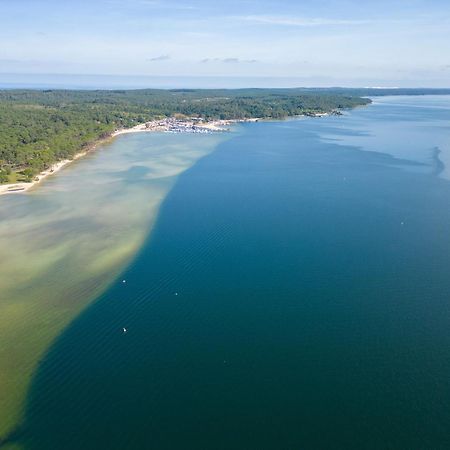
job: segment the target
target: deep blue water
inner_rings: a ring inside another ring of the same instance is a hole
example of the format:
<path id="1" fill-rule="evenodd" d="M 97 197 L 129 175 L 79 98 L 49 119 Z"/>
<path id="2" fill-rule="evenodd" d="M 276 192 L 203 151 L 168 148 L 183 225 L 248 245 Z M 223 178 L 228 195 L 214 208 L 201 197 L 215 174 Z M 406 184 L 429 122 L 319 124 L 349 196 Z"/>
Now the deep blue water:
<path id="1" fill-rule="evenodd" d="M 385 449 L 431 449 L 450 448 L 450 183 L 445 177 L 445 158 L 450 150 L 450 99 L 440 98 L 385 99 L 371 107 L 354 111 L 346 117 L 243 125 L 238 134 L 181 176 L 163 206 L 155 228 L 139 255 L 117 282 L 61 335 L 40 365 L 29 394 L 26 419 L 16 438 L 27 449 Z"/>

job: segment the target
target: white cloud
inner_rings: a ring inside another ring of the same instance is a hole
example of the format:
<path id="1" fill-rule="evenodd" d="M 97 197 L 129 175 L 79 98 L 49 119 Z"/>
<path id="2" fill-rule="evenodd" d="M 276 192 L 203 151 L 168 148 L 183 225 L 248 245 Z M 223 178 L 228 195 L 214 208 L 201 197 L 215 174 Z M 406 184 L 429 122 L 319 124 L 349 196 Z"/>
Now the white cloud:
<path id="1" fill-rule="evenodd" d="M 165 55 L 160 55 L 155 57 L 149 58 L 148 61 L 152 62 L 156 62 L 169 60 L 171 59 L 170 55 L 164 54 Z"/>
<path id="2" fill-rule="evenodd" d="M 226 58 L 206 58 L 200 61 L 203 63 L 218 62 L 222 63 L 231 64 L 248 63 L 250 64 L 259 62 L 255 59 L 242 59 L 235 57 L 228 57 Z"/>

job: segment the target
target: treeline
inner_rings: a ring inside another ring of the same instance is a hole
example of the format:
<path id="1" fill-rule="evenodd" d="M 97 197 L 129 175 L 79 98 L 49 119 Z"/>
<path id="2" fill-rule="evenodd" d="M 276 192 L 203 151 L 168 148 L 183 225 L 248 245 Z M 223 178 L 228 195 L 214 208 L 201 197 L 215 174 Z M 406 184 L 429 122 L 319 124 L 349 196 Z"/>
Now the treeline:
<path id="1" fill-rule="evenodd" d="M 113 90 L 109 91 L 31 90 L 0 90 L 0 182 L 30 181 L 38 173 L 60 160 L 71 158 L 84 147 L 109 134 L 117 128 L 130 127 L 156 118 L 169 117 L 177 114 L 201 117 L 208 119 L 240 119 L 256 117 L 276 119 L 295 115 L 324 112 L 367 104 L 370 100 L 350 95 L 332 92 L 305 92 L 299 89 L 249 89 L 227 90 Z"/>

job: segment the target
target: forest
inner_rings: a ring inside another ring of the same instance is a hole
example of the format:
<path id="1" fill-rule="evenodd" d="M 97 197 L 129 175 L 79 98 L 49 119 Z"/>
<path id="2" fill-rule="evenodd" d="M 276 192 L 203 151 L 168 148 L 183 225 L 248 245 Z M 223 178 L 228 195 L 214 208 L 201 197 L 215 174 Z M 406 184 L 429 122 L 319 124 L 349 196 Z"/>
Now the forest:
<path id="1" fill-rule="evenodd" d="M 120 128 L 128 128 L 155 119 L 179 115 L 189 117 L 201 117 L 207 120 L 220 119 L 240 119 L 251 118 L 280 119 L 291 116 L 335 111 L 368 104 L 370 100 L 351 93 L 329 90 L 310 91 L 303 89 L 250 89 L 216 90 L 179 89 L 167 90 L 144 89 L 146 90 L 0 90 L 0 183 L 32 181 L 35 175 L 58 161 L 71 158 L 77 153 Z"/>

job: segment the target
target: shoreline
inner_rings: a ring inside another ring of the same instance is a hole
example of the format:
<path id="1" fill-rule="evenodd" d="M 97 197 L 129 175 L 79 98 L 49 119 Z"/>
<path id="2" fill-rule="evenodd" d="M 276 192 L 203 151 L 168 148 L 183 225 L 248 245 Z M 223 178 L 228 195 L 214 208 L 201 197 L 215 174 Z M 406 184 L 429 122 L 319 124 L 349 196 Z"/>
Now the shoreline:
<path id="1" fill-rule="evenodd" d="M 99 139 L 87 146 L 87 148 L 76 154 L 73 158 L 60 161 L 54 164 L 49 168 L 36 175 L 34 180 L 29 182 L 23 182 L 0 184 L 0 195 L 15 194 L 25 193 L 45 179 L 49 176 L 55 174 L 71 163 L 95 150 L 97 146 L 103 144 L 116 137 L 125 134 L 144 132 L 187 133 L 205 133 L 226 132 L 230 131 L 226 126 L 241 122 L 255 122 L 261 119 L 256 118 L 229 120 L 216 120 L 207 122 L 200 118 L 181 121 L 173 118 L 166 118 L 168 119 L 155 120 L 143 123 L 130 128 L 122 128 L 114 131 L 107 136 Z"/>
<path id="2" fill-rule="evenodd" d="M 83 150 L 73 156 L 73 158 L 60 161 L 36 175 L 34 180 L 29 182 L 23 182 L 0 184 L 0 195 L 15 194 L 25 193 L 37 185 L 43 180 L 50 176 L 55 174 L 68 165 L 91 152 L 95 150 L 97 146 L 105 143 L 120 135 L 143 132 L 184 133 L 197 133 L 206 134 L 220 132 L 230 132 L 229 126 L 238 123 L 253 123 L 264 119 L 258 118 L 234 119 L 228 119 L 207 121 L 202 118 L 179 119 L 175 118 L 165 118 L 142 123 L 130 128 L 122 128 L 111 132 L 108 136 L 101 138 L 90 144 Z M 330 115 L 330 113 L 317 113 L 313 115 L 305 113 L 304 117 L 322 117 Z"/>
<path id="3" fill-rule="evenodd" d="M 87 145 L 85 149 L 74 155 L 72 159 L 67 159 L 59 161 L 40 173 L 36 175 L 34 180 L 30 182 L 21 182 L 4 184 L 0 184 L 0 195 L 15 194 L 25 193 L 48 177 L 55 174 L 71 163 L 85 156 L 92 151 L 94 151 L 96 147 L 110 140 L 114 136 L 110 135 L 108 136 L 97 140 L 91 144 Z"/>
<path id="4" fill-rule="evenodd" d="M 68 159 L 60 161 L 56 163 L 49 168 L 41 172 L 37 175 L 33 181 L 29 182 L 23 182 L 4 184 L 0 185 L 0 195 L 22 193 L 27 191 L 36 185 L 49 176 L 54 174 L 61 170 L 63 167 L 87 154 L 89 150 L 86 150 L 75 155 L 72 159 Z"/>

